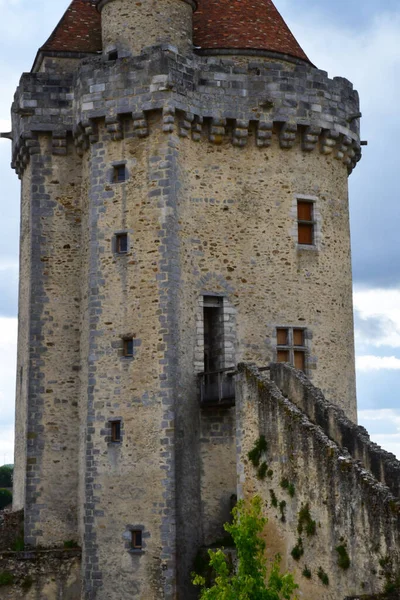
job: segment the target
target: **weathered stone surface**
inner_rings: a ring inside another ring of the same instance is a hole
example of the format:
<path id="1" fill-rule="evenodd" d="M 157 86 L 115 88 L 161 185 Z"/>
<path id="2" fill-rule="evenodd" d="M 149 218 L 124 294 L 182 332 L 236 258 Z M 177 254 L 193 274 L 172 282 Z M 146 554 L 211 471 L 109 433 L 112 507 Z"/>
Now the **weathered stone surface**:
<path id="1" fill-rule="evenodd" d="M 314 421 L 315 409 L 323 411 L 327 404 L 320 391 L 314 388 L 286 365 L 271 365 L 271 380 L 254 366 L 242 364 L 239 368 L 236 385 L 239 497 L 250 497 L 258 493 L 262 498 L 269 521 L 266 530 L 268 554 L 271 558 L 279 551 L 283 560 L 283 567 L 293 570 L 302 593 L 310 600 L 333 600 L 357 593 L 380 593 L 387 583 L 396 581 L 400 563 L 400 521 L 399 498 L 393 495 L 388 487 L 373 477 L 362 457 L 353 458 L 346 449 L 326 435 L 335 425 L 340 428 L 343 417 L 339 412 L 330 415 L 329 423 L 317 425 Z M 257 477 L 257 470 L 249 459 L 248 454 L 262 434 L 266 439 L 268 448 L 262 458 L 267 463 L 269 472 L 262 480 Z M 308 398 L 308 408 L 298 409 L 299 390 L 303 384 Z M 338 547 L 350 560 L 346 566 L 340 566 Z M 323 571 L 328 577 L 330 585 L 324 585 L 318 576 Z M 282 393 L 280 388 L 284 379 L 292 384 Z M 310 570 L 311 578 L 304 576 L 304 569 Z M 297 391 L 293 382 L 297 375 Z M 295 547 L 301 552 L 293 555 Z"/>

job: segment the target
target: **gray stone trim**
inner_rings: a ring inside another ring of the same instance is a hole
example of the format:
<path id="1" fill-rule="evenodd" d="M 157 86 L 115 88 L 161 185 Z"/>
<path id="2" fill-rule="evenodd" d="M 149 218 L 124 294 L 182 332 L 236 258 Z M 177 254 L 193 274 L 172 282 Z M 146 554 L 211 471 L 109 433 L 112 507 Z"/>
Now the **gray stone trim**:
<path id="1" fill-rule="evenodd" d="M 164 133 L 176 132 L 180 137 L 192 137 L 194 142 L 206 135 L 211 143 L 220 144 L 230 135 L 232 143 L 240 148 L 249 143 L 249 131 L 255 129 L 254 141 L 260 149 L 270 147 L 272 136 L 277 136 L 282 149 L 289 149 L 300 143 L 305 152 L 319 151 L 323 154 L 332 154 L 351 171 L 361 157 L 359 130 L 359 99 L 350 82 L 342 78 L 329 79 L 326 73 L 306 64 L 297 64 L 289 71 L 285 62 L 255 60 L 242 67 L 227 57 L 197 56 L 183 57 L 169 47 L 160 45 L 147 49 L 139 56 L 125 58 L 122 62 L 108 61 L 103 57 L 92 57 L 80 63 L 75 74 L 53 75 L 49 73 L 33 73 L 22 76 L 13 107 L 13 166 L 20 175 L 29 160 L 30 144 L 37 132 L 50 131 L 58 141 L 60 132 L 73 132 L 76 145 L 82 153 L 98 139 L 98 119 L 105 119 L 110 139 L 119 140 L 125 136 L 123 124 L 127 116 L 134 120 L 134 136 L 144 137 L 149 134 L 146 114 L 153 111 L 163 111 Z M 54 146 L 57 153 L 65 148 L 59 140 Z M 228 121 L 234 122 L 233 133 L 227 126 Z"/>

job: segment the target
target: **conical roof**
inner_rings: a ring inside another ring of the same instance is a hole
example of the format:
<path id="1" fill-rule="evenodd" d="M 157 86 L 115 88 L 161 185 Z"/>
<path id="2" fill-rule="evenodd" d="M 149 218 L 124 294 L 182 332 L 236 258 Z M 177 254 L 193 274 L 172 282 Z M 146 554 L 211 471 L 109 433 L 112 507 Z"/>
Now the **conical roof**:
<path id="1" fill-rule="evenodd" d="M 271 0 L 198 0 L 198 9 L 194 16 L 194 44 L 204 50 L 219 50 L 223 49 L 234 50 L 260 50 L 274 52 L 287 55 L 310 62 L 308 58 L 298 43 L 280 14 Z"/>
<path id="2" fill-rule="evenodd" d="M 77 52 L 88 53 L 101 51 L 102 47 L 101 32 L 101 18 L 96 8 L 96 4 L 95 0 L 72 0 L 69 7 L 46 43 L 42 46 L 41 50 L 45 51 L 66 52 Z"/>
<path id="3" fill-rule="evenodd" d="M 194 15 L 194 45 L 204 50 L 262 50 L 287 55 L 310 62 L 271 0 L 198 0 L 198 8 Z M 96 8 L 97 0 L 73 0 L 54 31 L 41 50 L 48 51 L 92 53 L 102 51 L 101 35 L 101 18 Z"/>

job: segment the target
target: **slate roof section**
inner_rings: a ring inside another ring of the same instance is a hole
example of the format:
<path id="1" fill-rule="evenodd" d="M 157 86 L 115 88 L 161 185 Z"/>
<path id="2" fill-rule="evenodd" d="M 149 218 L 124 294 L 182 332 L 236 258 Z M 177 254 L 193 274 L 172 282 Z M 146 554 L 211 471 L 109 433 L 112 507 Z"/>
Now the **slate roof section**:
<path id="1" fill-rule="evenodd" d="M 72 2 L 50 37 L 41 49 L 42 51 L 63 52 L 94 53 L 102 50 L 101 29 L 101 19 L 94 0 L 72 0 Z"/>
<path id="2" fill-rule="evenodd" d="M 194 44 L 204 50 L 209 49 L 225 49 L 262 50 L 284 54 L 310 62 L 308 58 L 298 43 L 275 6 L 272 0 L 199 0 L 198 9 L 194 16 Z"/>
<path id="3" fill-rule="evenodd" d="M 198 9 L 194 14 L 194 45 L 204 50 L 260 50 L 284 54 L 310 62 L 271 0 L 198 0 Z M 100 15 L 96 8 L 97 0 L 72 0 L 71 4 L 48 40 L 41 49 L 42 51 L 94 53 L 102 50 Z"/>

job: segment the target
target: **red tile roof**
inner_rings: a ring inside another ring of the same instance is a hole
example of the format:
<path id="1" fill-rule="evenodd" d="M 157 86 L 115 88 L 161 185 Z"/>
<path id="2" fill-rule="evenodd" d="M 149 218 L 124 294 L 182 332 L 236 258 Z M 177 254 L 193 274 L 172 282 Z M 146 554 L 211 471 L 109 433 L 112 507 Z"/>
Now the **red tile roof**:
<path id="1" fill-rule="evenodd" d="M 199 0 L 199 6 L 197 11 L 194 15 L 194 44 L 204 49 L 234 49 L 265 50 L 285 54 L 308 61 L 307 57 L 271 0 Z"/>
<path id="2" fill-rule="evenodd" d="M 232 49 L 263 50 L 285 54 L 308 61 L 307 57 L 271 0 L 198 0 L 198 9 L 194 14 L 194 44 L 202 49 Z M 91 53 L 102 51 L 100 15 L 96 9 L 97 0 L 72 0 L 71 4 L 52 34 L 41 50 Z"/>
<path id="3" fill-rule="evenodd" d="M 72 0 L 71 4 L 50 37 L 41 49 L 45 51 L 76 52 L 89 53 L 101 51 L 102 47 L 101 32 L 101 22 L 100 15 L 97 10 L 95 0 Z"/>

